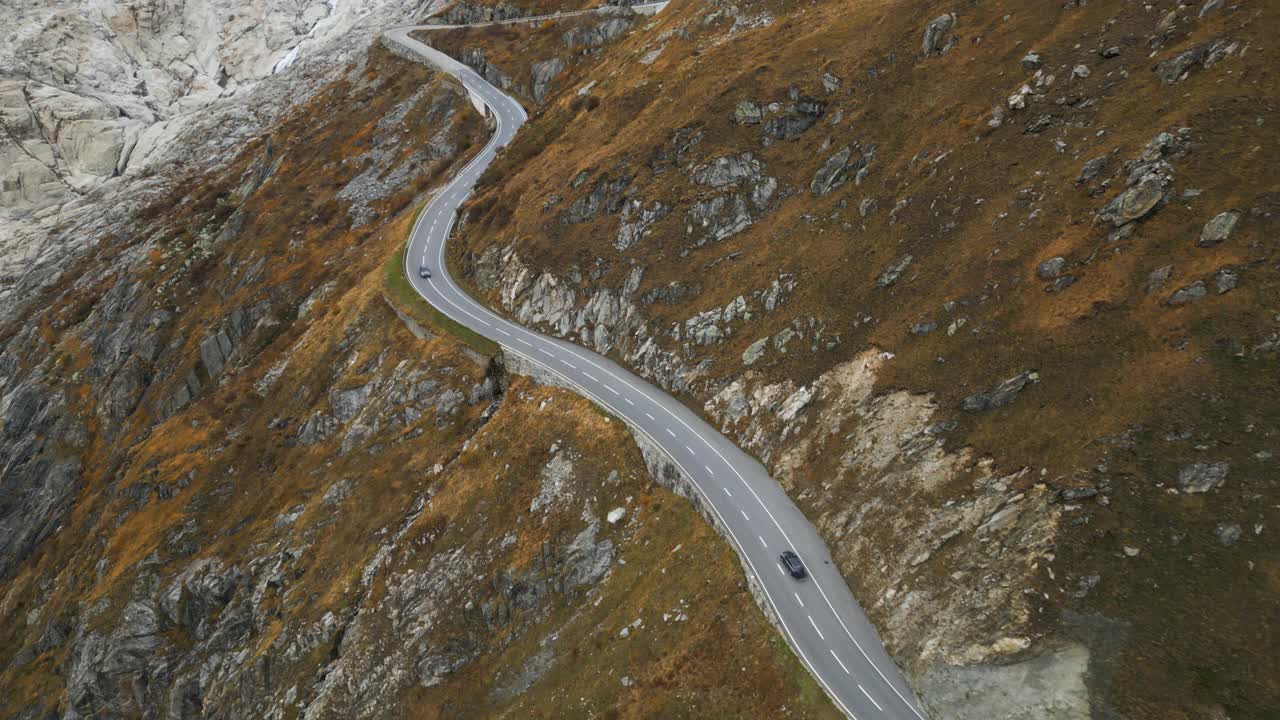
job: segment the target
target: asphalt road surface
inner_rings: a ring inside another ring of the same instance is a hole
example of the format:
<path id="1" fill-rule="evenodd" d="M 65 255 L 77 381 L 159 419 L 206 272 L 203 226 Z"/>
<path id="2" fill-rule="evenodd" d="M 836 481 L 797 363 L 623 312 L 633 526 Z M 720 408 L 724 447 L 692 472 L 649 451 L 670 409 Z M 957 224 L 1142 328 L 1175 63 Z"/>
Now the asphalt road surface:
<path id="1" fill-rule="evenodd" d="M 489 143 L 430 202 L 415 224 L 406 254 L 406 272 L 417 292 L 441 312 L 514 353 L 550 369 L 580 391 L 651 438 L 682 469 L 729 532 L 738 553 L 765 592 L 785 637 L 807 668 L 845 713 L 860 720 L 879 718 L 925 720 L 920 707 L 863 611 L 857 604 L 814 528 L 760 463 L 746 454 L 676 399 L 604 357 L 570 343 L 539 334 L 511 322 L 478 303 L 456 284 L 445 268 L 445 246 L 459 208 L 496 155 L 510 142 L 528 116 L 518 102 L 485 81 L 473 70 L 408 35 L 411 31 L 441 28 L 429 25 L 388 29 L 387 38 L 458 78 L 487 107 L 495 129 Z M 796 581 L 784 570 L 778 555 L 789 548 L 800 556 L 810 576 Z M 421 279 L 418 269 L 425 264 L 433 277 Z"/>

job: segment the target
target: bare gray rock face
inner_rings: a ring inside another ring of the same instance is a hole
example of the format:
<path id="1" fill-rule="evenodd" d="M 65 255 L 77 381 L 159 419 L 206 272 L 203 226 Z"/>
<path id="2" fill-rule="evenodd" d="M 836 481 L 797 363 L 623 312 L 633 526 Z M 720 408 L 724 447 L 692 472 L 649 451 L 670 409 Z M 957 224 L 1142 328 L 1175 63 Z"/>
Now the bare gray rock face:
<path id="1" fill-rule="evenodd" d="M 661 201 L 655 201 L 647 206 L 637 199 L 633 199 L 626 204 L 622 211 L 621 223 L 618 234 L 614 242 L 614 247 L 620 250 L 626 250 L 648 234 L 651 226 L 669 214 L 671 206 Z"/>
<path id="2" fill-rule="evenodd" d="M 563 34 L 563 40 L 566 46 L 572 49 L 593 48 L 604 45 L 618 37 L 630 27 L 630 21 L 621 17 L 614 17 L 594 25 L 575 28 Z"/>
<path id="3" fill-rule="evenodd" d="M 575 224 L 589 221 L 599 215 L 602 211 L 608 214 L 615 214 L 621 211 L 625 205 L 624 193 L 631 183 L 632 176 L 625 176 L 614 179 L 603 178 L 597 182 L 590 192 L 574 201 L 561 217 L 562 224 Z"/>
<path id="4" fill-rule="evenodd" d="M 167 120 L 202 108 L 252 86 L 293 63 L 306 47 L 314 48 L 345 32 L 363 13 L 380 8 L 383 0 L 361 0 L 341 5 L 323 0 L 277 0 L 248 4 L 224 0 L 196 3 L 155 3 L 136 1 L 101 4 L 89 0 L 19 1 L 8 4 L 7 30 L 0 44 L 0 114 L 4 128 L 0 144 L 0 219 L 19 217 L 71 200 L 130 170 L 137 160 L 163 148 L 172 129 L 164 127 Z"/>
<path id="5" fill-rule="evenodd" d="M 535 62 L 530 65 L 530 82 L 531 94 L 536 102 L 544 100 L 551 87 L 552 82 L 562 73 L 565 67 L 564 61 L 556 57 L 551 59 Z"/>
<path id="6" fill-rule="evenodd" d="M 740 232 L 751 226 L 755 220 L 752 208 L 762 210 L 767 207 L 777 188 L 777 180 L 763 173 L 763 163 L 750 152 L 735 155 L 723 155 L 690 170 L 690 178 L 694 183 L 727 193 L 696 201 L 687 213 L 687 234 L 694 236 L 699 246 L 709 240 L 720 241 Z"/>
<path id="7" fill-rule="evenodd" d="M 1086 683 L 1089 664 L 1089 651 L 1081 645 L 1071 644 L 1037 653 L 1033 656 L 1009 664 L 971 666 L 948 666 L 940 664 L 922 677 L 922 690 L 934 711 L 930 716 L 947 717 L 957 720 L 983 720 L 995 716 L 1014 718 L 1053 720 L 1082 720 L 1090 716 L 1089 692 Z"/>
<path id="8" fill-rule="evenodd" d="M 510 89 L 512 85 L 512 79 L 498 67 L 487 59 L 484 50 L 478 47 L 470 47 L 463 50 L 459 59 L 478 73 L 489 83 L 504 90 Z"/>
<path id="9" fill-rule="evenodd" d="M 504 3 L 493 5 L 475 4 L 463 1 L 454 3 L 445 12 L 438 16 L 439 20 L 432 20 L 443 24 L 469 24 L 498 21 L 520 18 L 529 14 L 526 10 Z"/>
<path id="10" fill-rule="evenodd" d="M 852 176 L 860 183 L 865 176 L 867 169 L 875 154 L 875 145 L 870 145 L 864 148 L 858 143 L 845 147 L 827 159 L 815 174 L 810 184 L 810 191 L 817 198 L 829 193 L 844 184 Z"/>

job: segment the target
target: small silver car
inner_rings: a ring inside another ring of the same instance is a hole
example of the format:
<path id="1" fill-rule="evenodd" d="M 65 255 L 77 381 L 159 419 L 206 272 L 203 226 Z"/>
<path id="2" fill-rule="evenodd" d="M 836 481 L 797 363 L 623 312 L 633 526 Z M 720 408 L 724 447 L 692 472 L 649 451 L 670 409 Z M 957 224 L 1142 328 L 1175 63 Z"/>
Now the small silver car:
<path id="1" fill-rule="evenodd" d="M 419 269 L 419 276 L 424 279 L 427 279 L 432 277 L 430 269 L 426 265 L 422 265 Z"/>

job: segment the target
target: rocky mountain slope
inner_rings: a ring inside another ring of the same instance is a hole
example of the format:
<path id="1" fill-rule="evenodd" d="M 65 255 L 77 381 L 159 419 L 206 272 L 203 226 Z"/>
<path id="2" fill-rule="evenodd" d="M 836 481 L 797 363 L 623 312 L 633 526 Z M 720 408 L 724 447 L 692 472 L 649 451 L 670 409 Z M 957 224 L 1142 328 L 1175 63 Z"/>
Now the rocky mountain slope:
<path id="1" fill-rule="evenodd" d="M 394 304 L 383 270 L 403 242 L 419 201 L 477 149 L 488 133 L 459 86 L 390 53 L 369 35 L 328 45 L 317 57 L 192 114 L 152 172 L 111 180 L 26 230 L 43 245 L 9 267 L 0 339 L 0 717 L 315 718 L 382 717 L 742 716 L 833 717 L 837 714 L 755 607 L 733 554 L 683 499 L 656 484 L 625 428 L 571 393 L 539 386 L 414 319 L 420 309 Z"/>
<path id="2" fill-rule="evenodd" d="M 482 182 L 450 260 L 480 296 L 521 322 L 610 354 L 675 393 L 763 460 L 825 534 L 846 576 L 928 705 L 943 717 L 1270 717 L 1280 705 L 1276 578 L 1278 395 L 1277 159 L 1276 12 L 1263 3 L 1075 2 L 1046 6 L 834 1 L 677 3 L 622 30 L 610 45 L 579 42 L 603 26 L 473 30 L 453 47 L 532 106 L 530 123 Z"/>
<path id="3" fill-rule="evenodd" d="M 58 232 L 70 220 L 86 220 L 121 202 L 134 208 L 141 189 L 174 167 L 210 169 L 227 163 L 245 140 L 279 118 L 281 112 L 332 80 L 335 69 L 360 57 L 379 29 L 433 9 L 429 3 L 291 1 L 255 3 L 209 2 L 99 2 L 95 0 L 19 1 L 0 10 L 5 29 L 0 34 L 0 298 L 8 299 L 18 280 L 29 280 L 31 264 L 52 264 L 65 252 L 81 252 L 85 240 Z"/>

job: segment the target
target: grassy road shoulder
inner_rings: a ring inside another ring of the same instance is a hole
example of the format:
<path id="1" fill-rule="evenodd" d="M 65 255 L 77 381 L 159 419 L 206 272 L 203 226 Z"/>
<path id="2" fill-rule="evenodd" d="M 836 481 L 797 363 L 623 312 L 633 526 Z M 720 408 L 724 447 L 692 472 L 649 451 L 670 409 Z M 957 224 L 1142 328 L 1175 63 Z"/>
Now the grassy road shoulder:
<path id="1" fill-rule="evenodd" d="M 429 329 L 439 334 L 448 334 L 458 339 L 471 348 L 489 357 L 497 355 L 500 349 L 498 344 L 453 320 L 425 301 L 413 287 L 405 273 L 405 255 L 410 235 L 418 217 L 426 206 L 425 202 L 409 217 L 407 227 L 403 227 L 403 240 L 397 252 L 389 257 L 384 266 L 384 285 L 388 297 L 404 312 Z"/>

